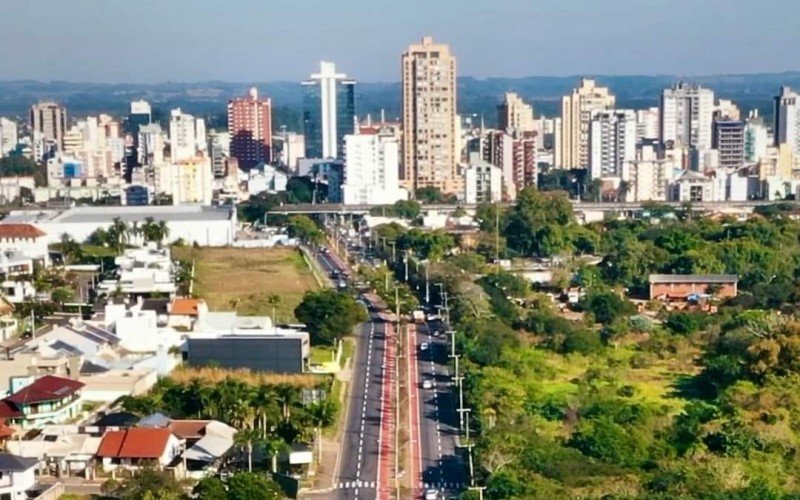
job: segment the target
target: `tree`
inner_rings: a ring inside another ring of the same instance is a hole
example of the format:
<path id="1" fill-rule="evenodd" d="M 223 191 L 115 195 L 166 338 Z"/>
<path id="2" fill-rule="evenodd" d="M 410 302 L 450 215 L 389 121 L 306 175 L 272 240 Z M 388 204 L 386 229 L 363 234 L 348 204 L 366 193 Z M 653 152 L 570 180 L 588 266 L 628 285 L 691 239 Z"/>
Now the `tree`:
<path id="1" fill-rule="evenodd" d="M 451 204 L 456 202 L 457 200 L 455 196 L 451 194 L 445 195 L 439 188 L 429 186 L 419 188 L 414 191 L 414 198 L 421 203 L 426 204 Z"/>
<path id="2" fill-rule="evenodd" d="M 272 321 L 273 325 L 276 324 L 276 313 L 275 315 L 276 306 L 281 303 L 281 298 L 279 294 L 272 293 L 267 296 L 267 302 L 272 308 Z"/>
<path id="3" fill-rule="evenodd" d="M 47 175 L 46 166 L 40 165 L 28 158 L 21 155 L 11 155 L 0 158 L 0 177 L 33 176 L 34 180 L 36 186 L 47 186 Z"/>
<path id="4" fill-rule="evenodd" d="M 228 489 L 227 500 L 283 498 L 282 497 L 282 492 L 275 482 L 262 475 L 257 473 L 248 472 L 246 473 L 237 473 L 231 476 L 227 482 Z"/>
<path id="5" fill-rule="evenodd" d="M 59 249 L 64 259 L 65 264 L 71 264 L 81 259 L 82 255 L 82 249 L 79 243 L 74 240 L 68 233 L 61 234 Z"/>
<path id="6" fill-rule="evenodd" d="M 618 294 L 612 291 L 599 291 L 591 290 L 580 300 L 580 305 L 582 309 L 593 314 L 596 321 L 604 325 L 610 325 L 616 318 L 624 316 L 631 315 L 636 313 L 636 307 L 630 302 L 621 298 Z"/>
<path id="7" fill-rule="evenodd" d="M 327 289 L 326 290 L 306 292 L 302 301 L 294 310 L 295 316 L 307 326 L 312 337 L 312 342 L 316 344 L 332 345 L 335 341 L 350 333 L 356 325 L 367 320 L 365 309 L 360 305 L 348 294 Z"/>
<path id="8" fill-rule="evenodd" d="M 412 220 L 420 216 L 421 207 L 418 202 L 411 200 L 398 200 L 393 206 L 393 212 L 398 217 Z"/>
<path id="9" fill-rule="evenodd" d="M 128 225 L 119 217 L 115 217 L 112 221 L 112 224 L 106 232 L 106 236 L 108 245 L 116 250 L 120 255 L 123 251 L 129 239 L 130 234 Z"/>
<path id="10" fill-rule="evenodd" d="M 315 428 L 318 448 L 318 459 L 321 460 L 322 454 L 321 432 L 322 428 L 330 425 L 334 422 L 337 411 L 336 404 L 329 400 L 325 400 L 312 404 L 307 410 L 311 421 Z"/>
<path id="11" fill-rule="evenodd" d="M 204 478 L 196 484 L 192 491 L 193 494 L 197 500 L 217 500 L 226 499 L 228 495 L 224 484 L 222 480 L 214 476 Z"/>
<path id="12" fill-rule="evenodd" d="M 182 500 L 187 498 L 182 488 L 171 472 L 158 470 L 151 466 L 140 469 L 134 476 L 120 483 L 110 482 L 104 484 L 104 492 L 118 498 L 125 500 Z"/>
<path id="13" fill-rule="evenodd" d="M 291 237 L 296 238 L 308 244 L 318 244 L 325 238 L 322 232 L 317 226 L 312 219 L 305 215 L 296 215 L 289 218 L 288 223 L 288 232 Z"/>
<path id="14" fill-rule="evenodd" d="M 261 438 L 261 433 L 254 429 L 243 429 L 235 434 L 235 442 L 243 449 L 246 454 L 247 460 L 247 468 L 248 472 L 252 472 L 252 456 L 255 443 Z"/>
<path id="15" fill-rule="evenodd" d="M 567 226 L 572 223 L 573 217 L 572 207 L 569 201 L 563 193 L 541 193 L 531 187 L 522 190 L 518 196 L 516 205 L 510 212 L 505 231 L 509 247 L 526 256 L 549 257 L 569 248 L 569 240 L 567 230 Z"/>

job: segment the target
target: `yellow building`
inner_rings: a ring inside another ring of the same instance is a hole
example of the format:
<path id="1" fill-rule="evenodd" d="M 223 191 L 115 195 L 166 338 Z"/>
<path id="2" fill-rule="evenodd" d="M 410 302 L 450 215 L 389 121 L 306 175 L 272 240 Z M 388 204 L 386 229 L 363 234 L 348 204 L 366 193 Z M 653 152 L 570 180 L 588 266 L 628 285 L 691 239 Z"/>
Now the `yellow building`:
<path id="1" fill-rule="evenodd" d="M 613 109 L 615 105 L 615 97 L 610 93 L 608 88 L 597 86 L 595 80 L 583 78 L 579 88 L 573 89 L 572 94 L 562 97 L 562 115 L 560 141 L 560 168 L 587 168 L 589 164 L 589 130 L 593 112 Z"/>

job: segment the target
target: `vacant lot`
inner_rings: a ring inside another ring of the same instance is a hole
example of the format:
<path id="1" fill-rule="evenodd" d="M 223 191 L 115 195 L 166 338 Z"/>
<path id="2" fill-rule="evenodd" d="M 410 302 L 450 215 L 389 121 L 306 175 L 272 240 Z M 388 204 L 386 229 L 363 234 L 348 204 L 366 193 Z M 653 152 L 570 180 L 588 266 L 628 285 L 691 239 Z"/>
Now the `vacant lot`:
<path id="1" fill-rule="evenodd" d="M 278 302 L 274 304 L 277 322 L 295 322 L 293 311 L 302 299 L 304 292 L 319 287 L 299 251 L 292 249 L 187 248 L 173 249 L 173 258 L 196 262 L 194 294 L 206 300 L 210 309 L 214 311 L 235 309 L 241 315 L 252 315 L 271 316 L 273 306 L 270 302 L 270 296 L 276 295 Z"/>

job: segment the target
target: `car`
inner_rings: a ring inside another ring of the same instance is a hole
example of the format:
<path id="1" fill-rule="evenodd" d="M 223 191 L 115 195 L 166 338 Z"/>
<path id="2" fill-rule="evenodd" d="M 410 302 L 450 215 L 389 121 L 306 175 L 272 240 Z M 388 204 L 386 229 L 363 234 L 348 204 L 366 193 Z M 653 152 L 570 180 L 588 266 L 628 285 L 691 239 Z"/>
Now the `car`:
<path id="1" fill-rule="evenodd" d="M 429 346 L 428 343 L 424 342 L 420 344 L 420 349 L 421 351 L 425 351 L 428 350 Z"/>
<path id="2" fill-rule="evenodd" d="M 433 386 L 432 382 L 429 380 L 425 380 L 422 385 L 423 389 L 431 389 Z"/>
<path id="3" fill-rule="evenodd" d="M 424 496 L 425 500 L 435 500 L 439 499 L 439 496 L 437 491 L 433 489 L 429 489 L 425 491 L 425 495 Z"/>

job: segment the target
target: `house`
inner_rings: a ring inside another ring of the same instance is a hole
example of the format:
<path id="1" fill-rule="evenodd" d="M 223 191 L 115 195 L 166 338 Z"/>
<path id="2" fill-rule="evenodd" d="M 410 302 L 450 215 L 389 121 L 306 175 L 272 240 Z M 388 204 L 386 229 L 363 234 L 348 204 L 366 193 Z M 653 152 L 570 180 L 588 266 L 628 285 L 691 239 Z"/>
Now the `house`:
<path id="1" fill-rule="evenodd" d="M 208 312 L 208 308 L 206 304 L 202 299 L 186 298 L 174 298 L 169 304 L 167 308 L 169 318 L 168 325 L 172 327 L 191 330 L 199 317 Z"/>
<path id="2" fill-rule="evenodd" d="M 108 470 L 112 470 L 121 467 L 134 470 L 146 465 L 154 465 L 162 470 L 181 454 L 181 442 L 168 428 L 156 428 L 134 427 L 126 429 L 106 432 L 102 439 L 96 456 L 101 459 L 103 467 Z"/>
<path id="3" fill-rule="evenodd" d="M 27 223 L 5 223 L 0 225 L 0 253 L 4 254 L 8 252 L 17 253 L 21 254 L 32 260 L 37 261 L 46 267 L 50 264 L 47 233 L 43 231 L 35 225 Z"/>
<path id="4" fill-rule="evenodd" d="M 37 484 L 35 473 L 38 464 L 38 460 L 5 453 L 0 454 L 0 499 L 5 500 L 23 500 L 39 496 L 32 492 Z"/>
<path id="5" fill-rule="evenodd" d="M 91 471 L 101 440 L 99 435 L 87 432 L 75 425 L 49 425 L 44 427 L 39 435 L 32 439 L 26 440 L 10 440 L 7 444 L 7 450 L 17 455 L 35 460 L 55 477 L 74 476 L 91 477 Z"/>
<path id="6" fill-rule="evenodd" d="M 161 294 L 173 297 L 177 290 L 177 286 L 173 278 L 173 266 L 169 248 L 157 248 L 155 244 L 151 243 L 142 248 L 126 249 L 123 255 L 116 257 L 115 262 L 117 269 L 117 279 L 101 281 L 97 286 L 98 294 L 109 295 L 118 291 L 125 294 L 141 295 Z"/>
<path id="7" fill-rule="evenodd" d="M 235 428 L 215 420 L 179 420 L 171 419 L 161 414 L 156 414 L 143 418 L 139 423 L 140 427 L 152 427 L 169 429 L 183 444 L 184 452 L 181 457 L 186 466 L 185 475 L 195 479 L 201 479 L 206 476 L 218 472 L 234 446 Z"/>
<path id="8" fill-rule="evenodd" d="M 670 275 L 654 274 L 649 276 L 650 290 L 650 299 L 686 300 L 693 296 L 711 295 L 718 298 L 729 298 L 736 297 L 738 290 L 738 279 L 736 275 Z"/>
<path id="9" fill-rule="evenodd" d="M 36 290 L 31 281 L 19 280 L 4 280 L 0 286 L 3 296 L 10 302 L 16 304 L 21 303 L 36 296 Z"/>
<path id="10" fill-rule="evenodd" d="M 34 380 L 33 382 L 0 401 L 0 418 L 5 418 L 18 425 L 23 429 L 40 428 L 49 423 L 64 423 L 77 417 L 80 411 L 81 395 L 81 389 L 85 384 L 75 380 L 51 375 L 47 375 Z"/>

